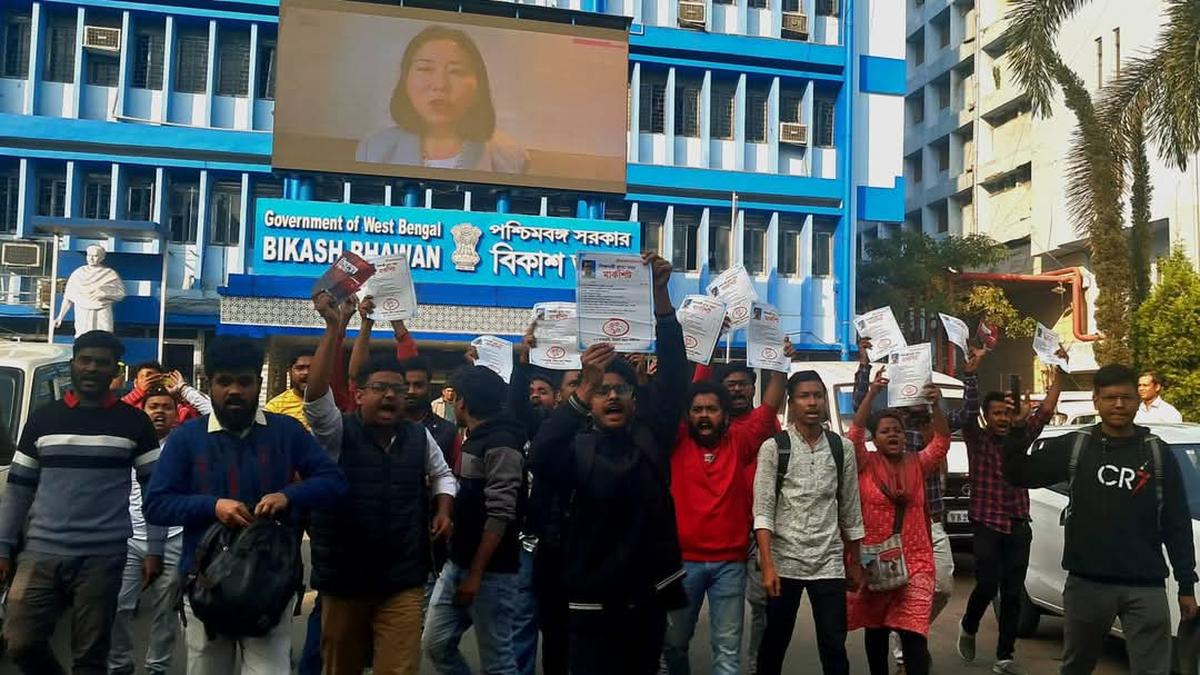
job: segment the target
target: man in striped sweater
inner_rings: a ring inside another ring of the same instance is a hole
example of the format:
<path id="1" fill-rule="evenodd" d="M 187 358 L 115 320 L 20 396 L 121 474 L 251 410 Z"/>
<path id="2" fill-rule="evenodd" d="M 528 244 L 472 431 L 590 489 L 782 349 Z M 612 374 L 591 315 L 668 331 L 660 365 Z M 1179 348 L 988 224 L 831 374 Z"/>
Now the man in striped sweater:
<path id="1" fill-rule="evenodd" d="M 75 339 L 71 369 L 73 390 L 62 400 L 47 404 L 30 414 L 11 465 L 6 491 L 0 506 L 0 584 L 11 577 L 5 633 L 13 660 L 27 674 L 52 675 L 65 672 L 47 643 L 66 607 L 72 607 L 73 674 L 103 675 L 106 671 L 111 632 L 126 555 L 127 540 L 132 534 L 129 504 L 132 468 L 144 490 L 158 457 L 159 448 L 154 429 L 145 413 L 118 400 L 109 389 L 124 348 L 113 334 L 103 331 L 90 331 Z M 148 584 L 161 574 L 165 531 L 154 526 L 149 532 L 143 576 Z M 13 561 L 22 533 L 26 541 L 14 574 Z"/>

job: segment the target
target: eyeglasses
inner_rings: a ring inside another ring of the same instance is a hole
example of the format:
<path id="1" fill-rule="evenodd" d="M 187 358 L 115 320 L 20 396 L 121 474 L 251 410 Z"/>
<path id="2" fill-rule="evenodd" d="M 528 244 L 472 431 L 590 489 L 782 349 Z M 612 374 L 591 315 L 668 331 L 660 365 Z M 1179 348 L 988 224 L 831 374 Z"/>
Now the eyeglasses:
<path id="1" fill-rule="evenodd" d="M 1108 395 L 1104 396 L 1100 396 L 1099 400 L 1109 405 L 1115 405 L 1119 403 L 1134 403 L 1138 398 L 1134 396 L 1122 395 Z"/>
<path id="2" fill-rule="evenodd" d="M 397 396 L 402 396 L 406 394 L 408 389 L 408 384 L 391 384 L 380 382 L 373 382 L 365 385 L 364 388 L 380 395 L 384 395 L 390 391 L 392 393 Z"/>
<path id="3" fill-rule="evenodd" d="M 612 394 L 615 393 L 618 398 L 623 399 L 627 399 L 631 398 L 634 392 L 634 386 L 627 384 L 612 385 L 602 384 L 597 387 L 596 392 L 599 396 L 606 398 Z"/>

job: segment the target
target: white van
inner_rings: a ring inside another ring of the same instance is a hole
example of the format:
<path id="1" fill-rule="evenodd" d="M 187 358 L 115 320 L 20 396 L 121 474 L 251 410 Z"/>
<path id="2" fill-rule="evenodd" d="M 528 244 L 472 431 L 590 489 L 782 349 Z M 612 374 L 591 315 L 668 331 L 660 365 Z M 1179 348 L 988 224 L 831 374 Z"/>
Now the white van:
<path id="1" fill-rule="evenodd" d="M 6 472 L 23 427 L 31 412 L 48 403 L 61 398 L 70 387 L 70 370 L 71 348 L 66 346 L 36 343 L 0 341 L 0 467 Z"/>
<path id="2" fill-rule="evenodd" d="M 859 362 L 841 362 L 801 361 L 791 363 L 791 372 L 810 370 L 816 371 L 821 377 L 827 388 L 831 429 L 843 435 L 848 433 L 854 417 L 853 397 L 854 377 L 859 367 Z M 956 433 L 952 438 L 951 446 L 947 459 L 948 470 L 945 490 L 946 530 L 952 542 L 965 544 L 970 541 L 971 533 L 967 518 L 967 505 L 969 500 L 968 459 L 966 448 L 960 434 Z M 962 406 L 963 383 L 959 380 L 936 371 L 932 374 L 934 383 L 941 388 L 944 410 L 953 410 Z M 882 397 L 876 400 L 876 409 L 886 408 L 886 400 Z M 876 364 L 871 372 L 878 369 Z"/>

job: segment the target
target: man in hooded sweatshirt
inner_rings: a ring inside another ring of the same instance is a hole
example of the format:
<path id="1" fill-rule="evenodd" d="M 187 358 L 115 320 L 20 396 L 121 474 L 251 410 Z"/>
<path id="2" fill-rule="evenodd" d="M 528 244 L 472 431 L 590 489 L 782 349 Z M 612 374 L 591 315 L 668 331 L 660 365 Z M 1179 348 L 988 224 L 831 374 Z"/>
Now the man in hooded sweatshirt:
<path id="1" fill-rule="evenodd" d="M 670 453 L 678 428 L 688 376 L 683 337 L 667 289 L 672 266 L 660 257 L 649 253 L 643 256 L 652 269 L 654 305 L 657 323 L 658 372 L 648 390 L 637 390 L 637 372 L 607 344 L 595 344 L 582 354 L 582 382 L 573 394 L 543 423 L 530 451 L 534 483 L 549 483 L 571 495 L 566 527 L 565 576 L 570 612 L 569 662 L 572 675 L 649 675 L 658 671 L 668 611 L 686 605 L 681 580 L 684 575 L 670 485 Z"/>

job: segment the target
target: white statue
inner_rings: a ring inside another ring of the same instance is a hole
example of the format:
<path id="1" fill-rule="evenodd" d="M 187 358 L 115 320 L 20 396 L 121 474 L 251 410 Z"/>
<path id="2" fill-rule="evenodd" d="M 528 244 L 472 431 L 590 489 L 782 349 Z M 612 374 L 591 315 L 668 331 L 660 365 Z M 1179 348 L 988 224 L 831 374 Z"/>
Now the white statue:
<path id="1" fill-rule="evenodd" d="M 102 264 L 107 253 L 100 245 L 91 245 L 86 250 L 86 265 L 73 271 L 67 280 L 60 312 L 54 325 L 59 328 L 73 304 L 75 308 L 75 336 L 94 330 L 113 331 L 114 325 L 112 305 L 126 297 L 122 280 L 115 270 Z"/>

